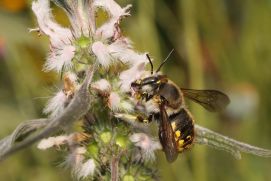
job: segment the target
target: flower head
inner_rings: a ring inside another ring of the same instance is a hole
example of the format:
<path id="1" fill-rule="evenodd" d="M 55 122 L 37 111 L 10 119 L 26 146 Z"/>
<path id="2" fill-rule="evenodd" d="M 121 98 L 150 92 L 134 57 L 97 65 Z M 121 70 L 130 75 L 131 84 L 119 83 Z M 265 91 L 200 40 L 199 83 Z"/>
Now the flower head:
<path id="1" fill-rule="evenodd" d="M 130 93 L 130 86 L 133 81 L 149 73 L 144 69 L 148 61 L 145 53 L 140 53 L 134 50 L 132 41 L 123 35 L 120 27 L 120 23 L 123 18 L 130 15 L 129 10 L 131 6 L 122 7 L 113 0 L 51 0 L 66 12 L 70 21 L 71 28 L 62 27 L 55 21 L 51 12 L 49 0 L 37 0 L 32 3 L 32 8 L 38 20 L 38 24 L 39 28 L 33 29 L 49 37 L 50 41 L 50 51 L 44 66 L 45 71 L 55 70 L 63 80 L 63 85 L 61 90 L 56 93 L 54 97 L 50 99 L 44 111 L 50 118 L 54 118 L 64 113 L 71 108 L 80 92 L 77 92 L 84 81 L 85 73 L 89 67 L 95 67 L 95 73 L 93 77 L 94 82 L 89 86 L 89 92 L 94 99 L 88 113 L 81 116 L 80 121 L 82 121 L 82 131 L 80 136 L 78 132 L 48 138 L 41 141 L 38 146 L 39 149 L 45 149 L 61 145 L 70 151 L 65 161 L 65 165 L 70 167 L 75 177 L 79 180 L 91 176 L 99 181 L 100 179 L 95 168 L 107 168 L 111 163 L 112 154 L 119 153 L 132 146 L 140 148 L 144 160 L 154 160 L 154 151 L 161 148 L 160 143 L 143 133 L 135 133 L 129 138 L 134 144 L 133 146 L 127 137 L 134 130 L 122 122 L 118 120 L 117 113 L 124 113 L 131 114 L 135 113 L 135 101 Z M 96 18 L 95 14 L 99 8 L 103 9 L 108 15 L 106 22 L 98 27 L 96 27 Z M 117 126 L 112 129 L 113 133 L 109 132 L 109 125 Z M 121 158 L 118 165 L 121 167 L 123 161 Z M 131 152 L 128 151 L 127 156 L 132 158 Z M 125 171 L 125 167 L 119 168 Z"/>
<path id="2" fill-rule="evenodd" d="M 144 133 L 134 133 L 134 134 L 130 136 L 130 140 L 138 147 L 141 148 L 142 154 L 144 160 L 149 160 L 151 161 L 155 159 L 155 155 L 154 151 L 159 150 L 162 148 L 160 143 L 159 142 L 152 139 L 151 137 Z"/>

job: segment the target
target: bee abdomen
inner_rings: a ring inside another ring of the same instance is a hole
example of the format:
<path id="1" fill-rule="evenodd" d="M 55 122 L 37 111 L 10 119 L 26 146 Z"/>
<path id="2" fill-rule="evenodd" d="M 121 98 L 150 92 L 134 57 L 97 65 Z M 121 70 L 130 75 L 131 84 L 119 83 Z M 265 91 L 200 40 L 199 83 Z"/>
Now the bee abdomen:
<path id="1" fill-rule="evenodd" d="M 169 120 L 170 118 L 172 128 L 175 134 L 175 140 L 177 144 L 178 151 L 181 152 L 186 149 L 187 149 L 193 144 L 194 136 L 194 122 L 192 117 L 190 113 L 187 109 L 183 108 L 177 113 L 171 116 L 170 116 Z"/>

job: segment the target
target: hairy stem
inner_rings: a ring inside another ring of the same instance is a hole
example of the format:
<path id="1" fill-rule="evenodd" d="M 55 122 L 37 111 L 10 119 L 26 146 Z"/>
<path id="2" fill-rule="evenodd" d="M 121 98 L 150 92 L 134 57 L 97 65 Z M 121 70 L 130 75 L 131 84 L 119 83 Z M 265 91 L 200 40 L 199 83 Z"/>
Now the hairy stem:
<path id="1" fill-rule="evenodd" d="M 85 114 L 86 114 L 90 107 L 91 99 L 90 100 L 89 86 L 92 80 L 94 70 L 92 68 L 88 70 L 87 75 L 81 87 L 75 95 L 73 99 L 64 112 L 55 118 L 51 120 L 46 120 L 47 126 L 40 124 L 40 129 L 41 125 L 45 126 L 45 128 L 35 135 L 27 138 L 22 141 L 15 144 L 12 140 L 16 140 L 18 134 L 16 130 L 20 130 L 20 135 L 23 133 L 30 133 L 35 127 L 30 126 L 31 129 L 28 129 L 21 132 L 25 126 L 20 126 L 15 130 L 13 134 L 5 138 L 0 141 L 0 161 L 4 160 L 10 155 L 20 150 L 29 146 L 37 141 L 42 139 L 51 135 L 65 126 L 70 125 L 74 122 L 79 119 Z M 28 125 L 30 124 L 24 123 L 22 125 Z M 5 146 L 6 144 L 10 144 L 6 147 Z M 34 122 L 35 123 L 38 121 Z"/>

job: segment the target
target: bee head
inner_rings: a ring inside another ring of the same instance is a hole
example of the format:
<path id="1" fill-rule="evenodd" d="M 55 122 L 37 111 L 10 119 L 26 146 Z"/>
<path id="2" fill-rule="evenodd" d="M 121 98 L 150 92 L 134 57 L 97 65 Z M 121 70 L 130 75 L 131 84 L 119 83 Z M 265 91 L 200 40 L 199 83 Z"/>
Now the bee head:
<path id="1" fill-rule="evenodd" d="M 146 93 L 150 94 L 151 93 L 155 92 L 159 87 L 161 84 L 167 82 L 167 79 L 165 75 L 152 75 L 150 76 L 142 79 L 138 79 L 131 83 L 131 87 L 133 90 L 134 91 L 141 94 Z"/>

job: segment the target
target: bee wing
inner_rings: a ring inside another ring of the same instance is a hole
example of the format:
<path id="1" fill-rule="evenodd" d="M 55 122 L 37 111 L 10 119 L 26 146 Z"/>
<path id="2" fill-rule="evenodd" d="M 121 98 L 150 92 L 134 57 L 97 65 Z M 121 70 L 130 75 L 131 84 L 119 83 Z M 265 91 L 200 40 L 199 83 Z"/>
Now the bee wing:
<path id="1" fill-rule="evenodd" d="M 230 101 L 229 97 L 225 94 L 219 91 L 215 90 L 198 90 L 181 88 L 182 91 L 184 96 L 199 104 L 209 111 L 213 112 L 220 111 L 226 107 L 230 102 Z"/>
<path id="2" fill-rule="evenodd" d="M 177 145 L 175 140 L 174 133 L 174 132 L 172 128 L 164 105 L 160 105 L 160 115 L 159 134 L 159 139 L 161 143 L 166 156 L 166 158 L 168 162 L 172 162 L 176 160 L 178 155 Z"/>

